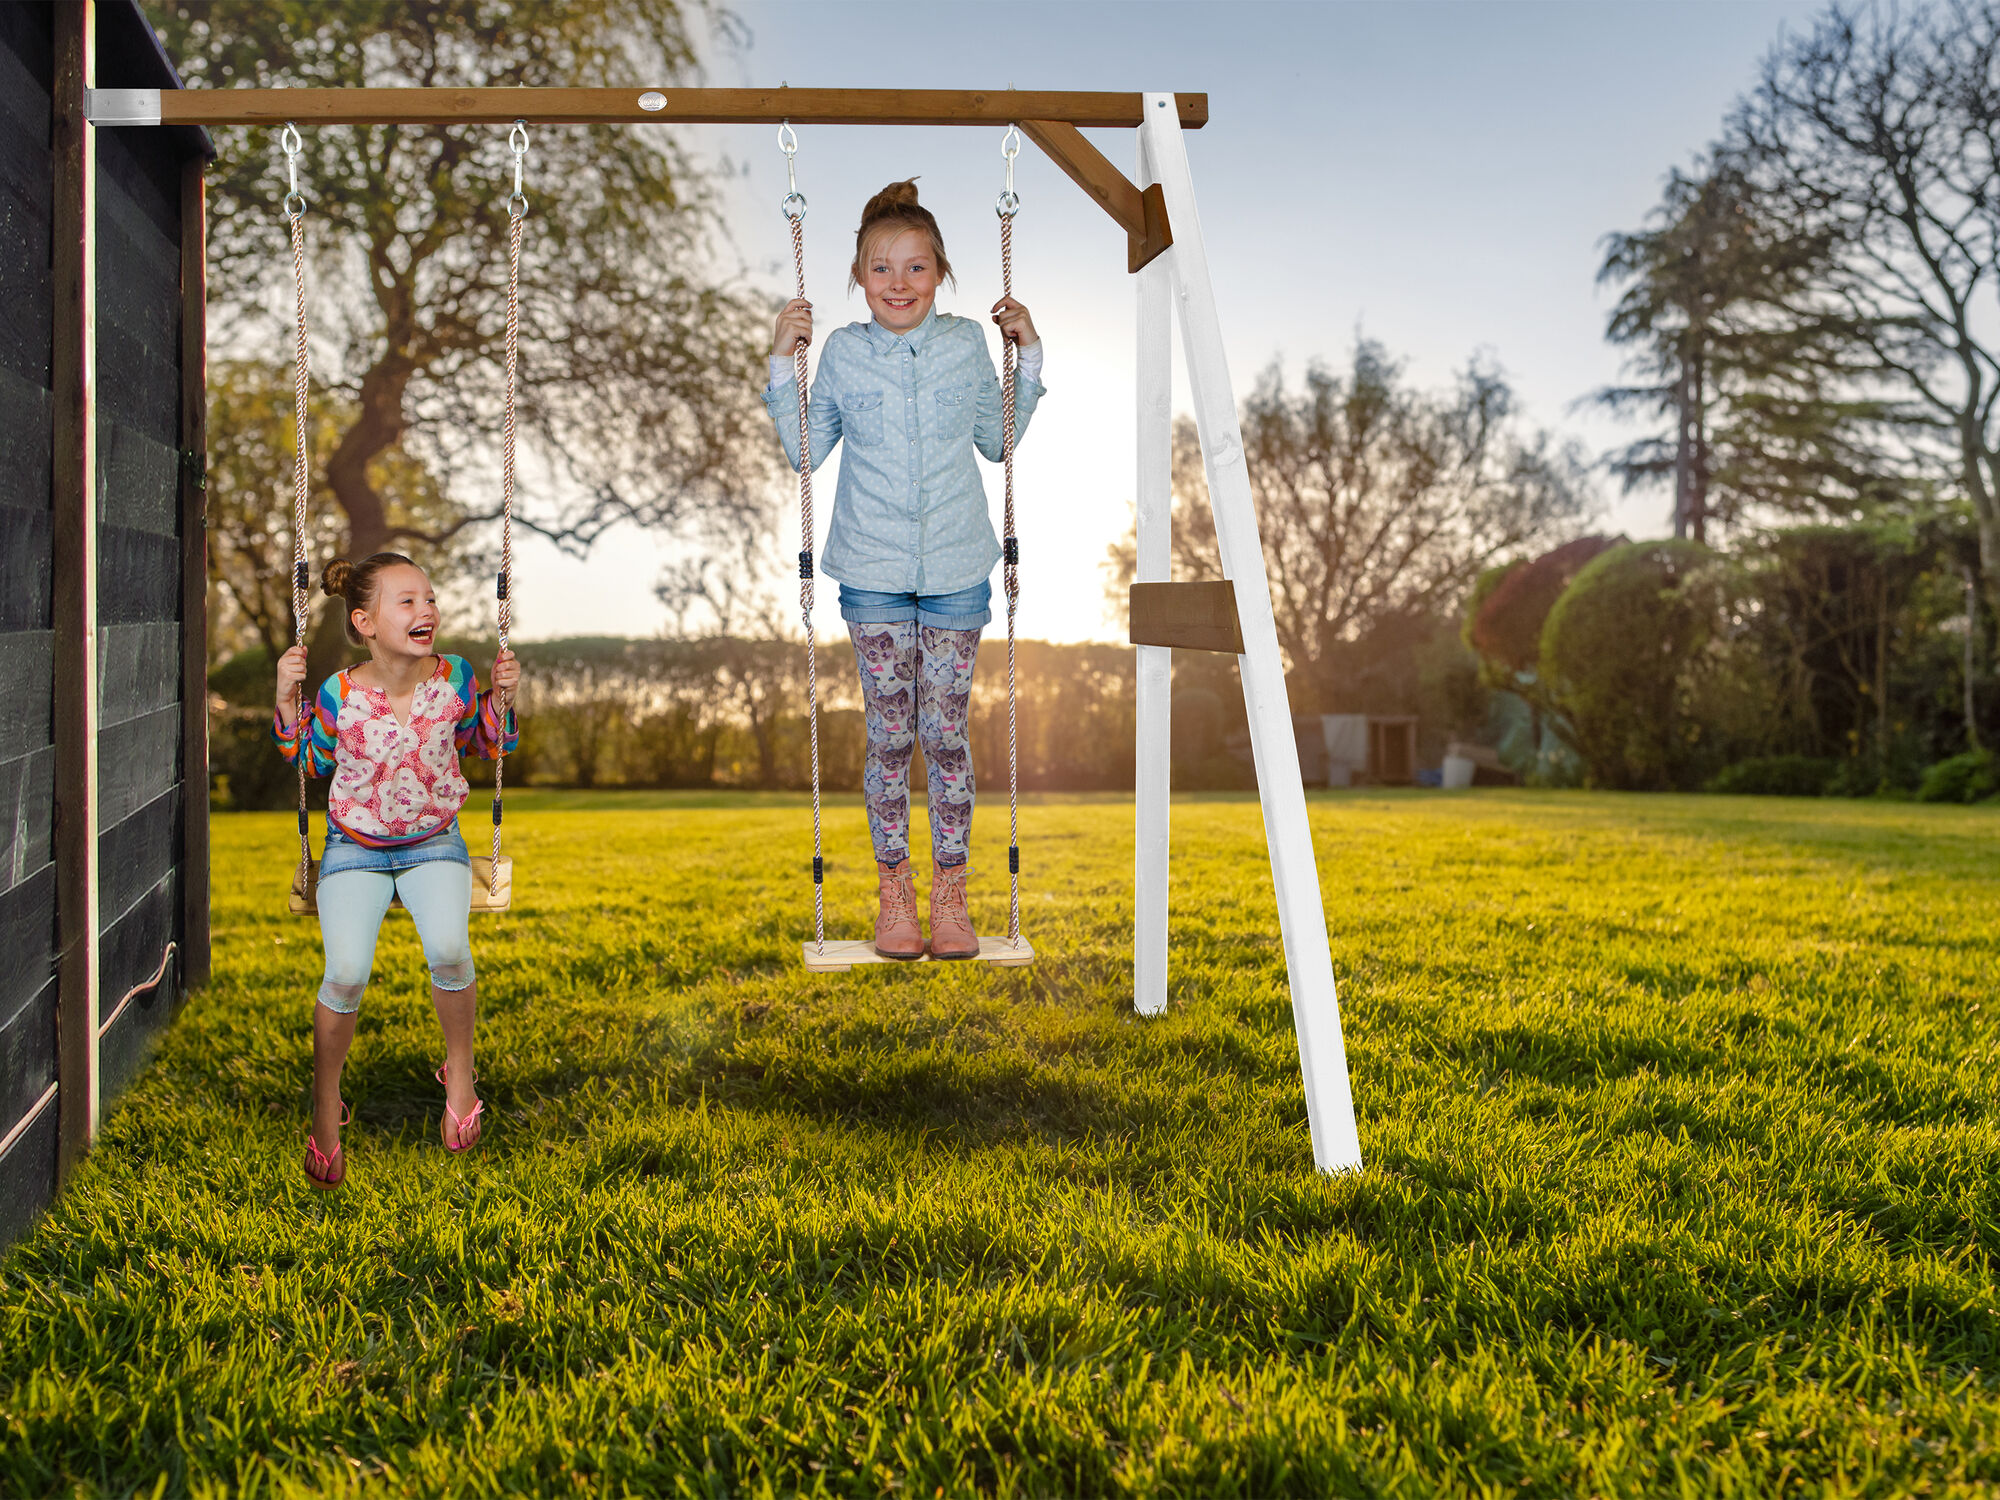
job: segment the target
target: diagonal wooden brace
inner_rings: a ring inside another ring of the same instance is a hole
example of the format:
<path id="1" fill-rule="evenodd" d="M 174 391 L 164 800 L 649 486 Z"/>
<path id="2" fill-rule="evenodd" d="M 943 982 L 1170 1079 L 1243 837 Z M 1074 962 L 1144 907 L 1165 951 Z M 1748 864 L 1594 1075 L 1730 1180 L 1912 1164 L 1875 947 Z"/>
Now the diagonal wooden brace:
<path id="1" fill-rule="evenodd" d="M 1162 188 L 1156 184 L 1141 190 L 1083 136 L 1076 126 L 1065 121 L 1019 120 L 1019 128 L 1123 227 L 1128 233 L 1128 272 L 1135 273 L 1174 243 Z"/>

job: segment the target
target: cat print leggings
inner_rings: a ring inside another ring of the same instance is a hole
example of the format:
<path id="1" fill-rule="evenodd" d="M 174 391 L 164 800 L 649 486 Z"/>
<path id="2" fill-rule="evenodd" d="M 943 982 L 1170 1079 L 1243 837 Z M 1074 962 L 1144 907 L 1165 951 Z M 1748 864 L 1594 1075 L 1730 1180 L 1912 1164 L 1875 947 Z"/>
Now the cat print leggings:
<path id="1" fill-rule="evenodd" d="M 928 808 L 935 862 L 948 867 L 966 864 L 974 802 L 974 782 L 968 734 L 969 698 L 981 630 L 941 628 L 911 620 L 882 623 L 849 622 L 864 697 L 867 743 L 863 792 L 877 861 L 893 865 L 908 857 L 910 841 L 909 774 L 914 744 L 921 742 L 928 779 Z"/>

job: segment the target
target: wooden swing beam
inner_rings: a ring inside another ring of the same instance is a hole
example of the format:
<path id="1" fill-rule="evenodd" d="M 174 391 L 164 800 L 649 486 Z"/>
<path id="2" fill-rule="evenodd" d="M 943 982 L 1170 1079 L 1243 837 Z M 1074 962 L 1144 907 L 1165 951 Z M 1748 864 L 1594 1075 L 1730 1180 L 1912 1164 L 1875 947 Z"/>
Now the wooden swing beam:
<path id="1" fill-rule="evenodd" d="M 171 90 L 91 89 L 88 99 L 92 125 L 465 124 L 729 124 L 984 126 L 1015 124 L 1128 233 L 1128 271 L 1135 273 L 1173 243 L 1164 200 L 1157 186 L 1142 191 L 1082 136 L 1080 128 L 1137 128 L 1144 121 L 1144 95 L 1124 92 L 842 89 L 421 88 Z M 1172 95 L 1177 122 L 1183 129 L 1201 128 L 1209 119 L 1206 93 Z"/>

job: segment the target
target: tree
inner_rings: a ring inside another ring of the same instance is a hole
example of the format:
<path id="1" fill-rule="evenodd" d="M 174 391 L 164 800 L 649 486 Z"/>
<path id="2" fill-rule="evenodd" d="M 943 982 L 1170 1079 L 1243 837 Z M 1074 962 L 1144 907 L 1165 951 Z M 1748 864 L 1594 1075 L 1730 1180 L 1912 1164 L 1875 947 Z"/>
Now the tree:
<path id="1" fill-rule="evenodd" d="M 1241 410 L 1245 450 L 1279 634 L 1299 712 L 1326 711 L 1335 707 L 1354 666 L 1354 648 L 1379 630 L 1404 635 L 1425 617 L 1451 617 L 1479 571 L 1497 559 L 1545 546 L 1572 531 L 1591 507 L 1580 458 L 1542 433 L 1521 434 L 1513 417 L 1511 391 L 1499 373 L 1475 362 L 1447 393 L 1421 393 L 1403 384 L 1401 369 L 1379 344 L 1359 341 L 1345 376 L 1313 363 L 1301 394 L 1288 391 L 1275 362 L 1260 379 Z M 1195 424 L 1181 417 L 1173 427 L 1173 571 L 1184 579 L 1216 579 L 1222 575 Z M 1132 577 L 1134 554 L 1130 542 L 1112 553 L 1112 570 L 1122 583 Z"/>
<path id="2" fill-rule="evenodd" d="M 257 360 L 220 360 L 208 370 L 208 423 L 210 462 L 207 471 L 208 558 L 215 607 L 210 609 L 210 658 L 215 661 L 254 645 L 263 646 L 268 662 L 290 644 L 292 633 L 292 458 L 295 434 L 292 384 L 286 367 Z M 392 524 L 413 535 L 449 538 L 464 524 L 466 512 L 446 495 L 434 475 L 397 445 L 377 453 L 367 476 Z M 309 405 L 309 446 L 322 461 L 312 474 L 308 510 L 307 557 L 322 560 L 340 551 L 343 531 L 326 482 L 323 460 L 337 436 L 354 422 L 353 404 L 337 391 L 316 390 Z M 416 547 L 417 557 L 443 579 L 452 565 L 442 548 Z"/>
<path id="3" fill-rule="evenodd" d="M 769 447 L 753 395 L 761 365 L 755 299 L 708 284 L 703 272 L 715 205 L 688 161 L 659 131 L 537 125 L 528 162 L 529 213 L 522 251 L 519 426 L 527 457 L 523 500 L 522 523 L 581 549 L 619 521 L 730 532 L 762 520 Z M 323 468 L 354 553 L 446 537 L 396 509 L 376 482 L 380 458 L 400 446 L 454 488 L 473 474 L 488 488 L 472 519 L 498 513 L 490 460 L 498 439 L 511 162 L 505 129 L 435 125 L 306 128 L 301 167 L 316 323 L 316 375 L 348 400 Z M 346 0 L 172 0 L 154 7 L 165 43 L 190 86 L 573 86 L 672 81 L 695 70 L 694 43 L 677 0 Z M 210 178 L 210 286 L 229 345 L 270 324 L 272 307 L 290 308 L 284 165 L 274 132 L 234 126 L 217 131 L 219 161 Z"/>
<path id="4" fill-rule="evenodd" d="M 1628 543 L 1605 551 L 1578 573 L 1548 615 L 1540 640 L 1539 673 L 1560 714 L 1551 724 L 1572 744 L 1592 784 L 1621 790 L 1689 789 L 1722 764 L 1745 725 L 1730 722 L 1729 709 L 1756 708 L 1759 694 L 1728 691 L 1727 677 L 1745 658 L 1725 650 L 1736 584 L 1727 562 L 1697 542 L 1665 539 Z"/>
<path id="5" fill-rule="evenodd" d="M 1854 379 L 1890 404 L 1904 436 L 1942 472 L 1972 514 L 1979 540 L 1983 589 L 1990 606 L 2000 601 L 2000 360 L 1981 301 L 1992 296 L 2000 251 L 2000 196 L 1993 187 L 2000 160 L 2000 11 L 1988 4 L 1952 3 L 1856 12 L 1835 7 L 1806 34 L 1783 41 L 1767 60 L 1760 81 L 1730 118 L 1726 142 L 1770 212 L 1826 239 L 1830 250 L 1814 281 L 1815 304 L 1856 332 Z"/>
<path id="6" fill-rule="evenodd" d="M 1616 411 L 1665 417 L 1670 425 L 1611 456 L 1610 466 L 1627 488 L 1672 479 L 1674 536 L 1705 542 L 1711 517 L 1726 526 L 1765 514 L 1852 515 L 1893 506 L 1907 498 L 1906 475 L 1879 438 L 1894 412 L 1883 402 L 1854 392 L 1858 333 L 1845 316 L 1816 302 L 1813 293 L 1831 250 L 1832 230 L 1823 225 L 1801 230 L 1771 213 L 1736 159 L 1724 155 L 1672 174 L 1647 230 L 1609 235 L 1598 280 L 1625 286 L 1607 322 L 1606 338 L 1632 349 L 1628 365 L 1641 383 L 1606 388 L 1594 399 Z"/>

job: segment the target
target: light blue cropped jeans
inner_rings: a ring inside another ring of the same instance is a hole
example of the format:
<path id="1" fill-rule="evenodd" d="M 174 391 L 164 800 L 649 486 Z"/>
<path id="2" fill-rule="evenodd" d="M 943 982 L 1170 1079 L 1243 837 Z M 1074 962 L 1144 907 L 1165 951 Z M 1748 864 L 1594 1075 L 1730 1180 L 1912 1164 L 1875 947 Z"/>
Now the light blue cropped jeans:
<path id="1" fill-rule="evenodd" d="M 317 895 L 325 955 L 325 971 L 318 1002 L 341 1015 L 356 1012 L 370 978 L 377 936 L 392 899 L 398 896 L 414 920 L 435 987 L 450 992 L 466 990 L 475 980 L 468 930 L 472 875 L 466 846 L 454 823 L 416 844 L 379 849 L 360 844 L 329 824 Z"/>

